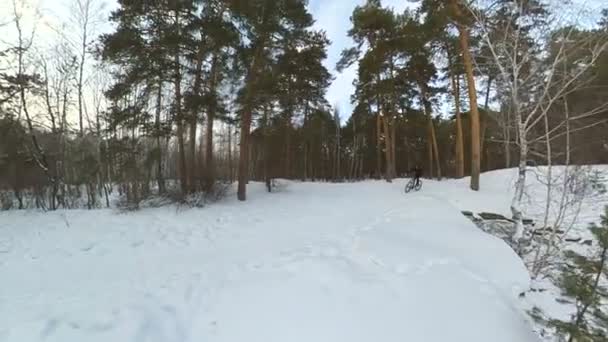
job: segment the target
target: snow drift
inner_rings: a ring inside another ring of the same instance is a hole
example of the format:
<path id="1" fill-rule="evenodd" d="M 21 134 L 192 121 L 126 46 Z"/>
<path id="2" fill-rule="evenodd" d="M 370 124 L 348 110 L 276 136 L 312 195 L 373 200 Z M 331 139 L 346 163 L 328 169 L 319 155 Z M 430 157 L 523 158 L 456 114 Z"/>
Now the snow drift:
<path id="1" fill-rule="evenodd" d="M 239 203 L 230 199 L 203 209 L 159 208 L 124 214 L 108 210 L 86 211 L 80 210 L 43 213 L 19 210 L 0 214 L 0 341 L 117 341 L 336 342 L 409 341 L 518 342 L 537 341 L 518 300 L 518 294 L 528 288 L 529 276 L 520 259 L 501 241 L 478 230 L 454 204 L 454 193 L 469 194 L 463 182 L 426 182 L 421 193 L 403 194 L 404 180 L 390 184 L 372 181 L 354 184 L 313 184 L 291 183 L 279 193 L 266 194 L 262 184 L 251 184 L 249 202 Z"/>

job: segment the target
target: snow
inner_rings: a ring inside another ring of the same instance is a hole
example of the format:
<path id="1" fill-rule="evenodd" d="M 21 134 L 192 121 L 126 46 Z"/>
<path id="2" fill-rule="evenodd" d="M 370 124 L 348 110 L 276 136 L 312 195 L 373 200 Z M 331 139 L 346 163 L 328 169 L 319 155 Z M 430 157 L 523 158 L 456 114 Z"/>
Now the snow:
<path id="1" fill-rule="evenodd" d="M 588 187 L 592 184 L 583 182 L 599 175 L 596 181 L 608 189 L 608 165 L 585 166 L 566 168 L 562 166 L 553 167 L 552 171 L 554 188 L 550 197 L 550 208 L 546 227 L 557 227 L 565 232 L 565 237 L 582 241 L 593 238 L 587 228 L 590 223 L 599 221 L 600 215 L 604 213 L 604 208 L 608 203 L 608 193 Z M 498 213 L 510 217 L 509 200 L 513 195 L 517 172 L 516 168 L 485 173 L 481 178 L 481 190 L 477 193 L 465 193 L 456 188 L 443 194 L 443 198 L 459 208 L 477 213 L 484 212 Z M 559 279 L 560 267 L 564 260 L 563 256 L 560 252 L 554 258 L 552 267 L 540 277 L 532 281 L 531 288 L 520 301 L 527 312 L 537 308 L 541 309 L 543 318 L 568 321 L 576 311 L 576 306 L 572 299 L 563 297 L 555 282 Z M 536 228 L 543 228 L 547 201 L 547 167 L 536 167 L 528 169 L 523 209 L 526 217 L 536 221 Z M 596 241 L 590 246 L 577 242 L 564 241 L 558 242 L 558 251 L 571 250 L 584 255 L 590 255 L 597 252 Z M 552 330 L 540 323 L 534 323 L 534 330 L 547 342 L 561 341 Z M 566 202 L 572 203 L 564 210 L 559 210 L 562 201 L 564 178 L 578 176 L 577 181 L 569 183 L 579 191 L 572 193 L 570 188 L 566 193 Z M 534 253 L 523 257 L 529 263 L 534 259 Z M 582 197 L 578 198 L 576 193 L 580 192 L 581 187 L 586 187 Z M 451 182 L 467 184 L 468 178 Z"/>
<path id="2" fill-rule="evenodd" d="M 520 258 L 502 241 L 482 232 L 460 213 L 460 209 L 490 211 L 503 205 L 505 193 L 470 192 L 465 181 L 426 181 L 419 193 L 403 194 L 404 179 L 390 184 L 376 180 L 350 184 L 320 184 L 289 182 L 278 193 L 266 194 L 262 184 L 251 183 L 248 202 L 238 202 L 232 197 L 202 209 L 167 207 L 123 213 L 112 210 L 76 210 L 51 212 L 11 211 L 0 214 L 0 341 L 114 341 L 311 342 L 335 341 L 518 342 L 538 341 L 518 294 L 530 288 L 530 277 Z"/>

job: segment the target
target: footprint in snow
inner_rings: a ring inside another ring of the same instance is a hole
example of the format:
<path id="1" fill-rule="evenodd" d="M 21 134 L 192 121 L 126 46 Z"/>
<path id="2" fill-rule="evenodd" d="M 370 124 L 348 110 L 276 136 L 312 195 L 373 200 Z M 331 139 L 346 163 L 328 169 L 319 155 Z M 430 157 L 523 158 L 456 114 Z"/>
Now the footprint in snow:
<path id="1" fill-rule="evenodd" d="M 87 252 L 92 250 L 96 245 L 95 243 L 92 243 L 88 245 L 81 248 L 81 251 Z"/>
<path id="2" fill-rule="evenodd" d="M 423 264 L 418 266 L 417 269 L 416 274 L 420 275 L 425 273 L 427 272 L 435 266 L 438 265 L 442 266 L 447 265 L 452 263 L 453 262 L 449 259 L 445 258 L 441 258 L 437 259 L 434 259 L 426 260 Z"/>
<path id="3" fill-rule="evenodd" d="M 59 320 L 54 318 L 47 321 L 43 329 L 40 334 L 41 339 L 46 339 L 46 338 L 51 336 L 57 329 L 59 325 Z"/>
<path id="4" fill-rule="evenodd" d="M 135 241 L 131 243 L 131 247 L 135 248 L 139 247 L 144 244 L 144 241 Z"/>
<path id="5" fill-rule="evenodd" d="M 471 278 L 483 284 L 486 284 L 490 282 L 485 278 L 475 273 L 468 270 L 465 270 L 465 274 L 466 274 Z"/>
<path id="6" fill-rule="evenodd" d="M 4 240 L 0 240 L 0 253 L 8 253 L 11 251 L 12 247 L 12 241 L 10 241 L 7 239 L 2 239 Z"/>

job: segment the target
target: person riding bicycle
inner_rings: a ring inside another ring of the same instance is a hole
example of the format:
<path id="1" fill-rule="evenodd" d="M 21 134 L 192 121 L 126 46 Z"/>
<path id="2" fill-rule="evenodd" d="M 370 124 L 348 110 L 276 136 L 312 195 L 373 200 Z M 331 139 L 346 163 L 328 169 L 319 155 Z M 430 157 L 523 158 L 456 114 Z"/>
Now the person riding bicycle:
<path id="1" fill-rule="evenodd" d="M 415 182 L 415 187 L 418 187 L 420 184 L 420 179 L 422 176 L 422 168 L 418 165 L 417 165 L 412 169 L 411 173 L 412 172 Z"/>

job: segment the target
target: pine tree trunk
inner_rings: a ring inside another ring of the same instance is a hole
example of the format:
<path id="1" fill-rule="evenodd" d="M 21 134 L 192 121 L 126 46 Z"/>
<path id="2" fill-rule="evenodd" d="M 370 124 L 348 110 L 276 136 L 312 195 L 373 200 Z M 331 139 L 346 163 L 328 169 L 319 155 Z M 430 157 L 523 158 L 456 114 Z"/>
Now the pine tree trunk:
<path id="1" fill-rule="evenodd" d="M 308 180 L 308 145 L 307 141 L 304 141 L 303 150 L 303 170 L 302 179 L 300 180 L 304 181 Z"/>
<path id="2" fill-rule="evenodd" d="M 246 201 L 246 186 L 248 181 L 249 153 L 249 140 L 251 121 L 251 112 L 249 111 L 247 112 L 243 112 L 243 115 L 241 119 L 241 131 L 239 152 L 238 177 L 238 191 L 237 196 L 240 201 Z"/>
<path id="3" fill-rule="evenodd" d="M 230 184 L 234 181 L 233 163 L 232 148 L 232 124 L 228 122 L 228 149 L 227 153 L 228 165 L 228 169 Z"/>
<path id="4" fill-rule="evenodd" d="M 436 174 L 438 179 L 441 179 L 442 175 L 439 153 L 436 135 L 432 115 L 432 110 L 431 103 L 428 98 L 428 92 L 427 85 L 420 80 L 418 82 L 421 92 L 423 100 L 423 103 L 427 118 L 427 125 L 428 135 L 427 139 L 428 143 L 428 151 L 430 171 L 430 177 L 433 178 L 433 169 L 434 163 L 433 158 L 436 162 Z"/>
<path id="5" fill-rule="evenodd" d="M 161 119 L 160 119 L 162 107 L 162 81 L 158 81 L 158 90 L 157 97 L 155 122 L 156 130 L 156 147 L 158 151 L 157 170 L 157 178 L 158 190 L 159 194 L 165 194 L 165 182 L 163 177 L 162 162 L 162 157 L 161 136 L 160 132 L 161 124 Z"/>
<path id="6" fill-rule="evenodd" d="M 240 152 L 238 170 L 238 189 L 237 196 L 240 201 L 246 201 L 246 186 L 248 182 L 249 160 L 249 143 L 254 95 L 254 83 L 257 76 L 257 72 L 264 47 L 263 41 L 259 41 L 250 69 L 247 75 L 244 104 L 241 121 Z"/>
<path id="7" fill-rule="evenodd" d="M 455 103 L 456 125 L 456 155 L 457 177 L 460 178 L 464 177 L 465 172 L 464 167 L 464 150 L 463 133 L 461 113 L 460 106 L 460 78 L 452 74 L 452 86 L 454 95 Z"/>
<path id="8" fill-rule="evenodd" d="M 430 122 L 431 136 L 432 141 L 432 145 L 436 163 L 437 178 L 440 179 L 442 178 L 441 159 L 440 161 L 438 145 L 433 121 L 431 117 L 429 118 Z"/>
<path id="9" fill-rule="evenodd" d="M 407 136 L 405 136 L 403 137 L 403 141 L 406 157 L 406 165 L 405 169 L 408 173 L 411 168 L 412 162 L 411 163 L 411 158 L 410 147 L 408 141 Z"/>
<path id="10" fill-rule="evenodd" d="M 376 119 L 376 178 L 380 178 L 382 173 L 382 164 L 381 137 L 381 119 L 379 111 L 378 111 Z"/>
<path id="11" fill-rule="evenodd" d="M 488 79 L 488 84 L 486 88 L 485 99 L 484 104 L 485 114 L 483 118 L 480 118 L 481 124 L 480 150 L 483 156 L 486 147 L 485 144 L 486 143 L 485 138 L 487 130 L 489 117 L 490 113 L 489 107 L 489 98 L 490 94 L 491 86 L 493 82 L 493 78 L 490 76 Z M 488 166 L 487 160 L 485 163 L 487 170 Z"/>
<path id="12" fill-rule="evenodd" d="M 392 170 L 391 161 L 391 143 L 389 125 L 389 119 L 386 113 L 381 118 L 384 127 L 385 157 L 386 162 L 385 165 L 385 178 L 387 182 L 392 182 L 393 176 L 391 170 Z"/>
<path id="13" fill-rule="evenodd" d="M 268 110 L 269 109 L 265 108 L 263 113 L 262 124 L 263 125 L 262 130 L 263 139 L 262 144 L 263 168 L 263 178 L 267 187 L 267 191 L 271 192 L 272 189 L 271 184 L 271 178 L 268 169 L 268 162 L 270 150 L 269 145 L 268 132 Z"/>
<path id="14" fill-rule="evenodd" d="M 196 141 L 198 108 L 195 107 L 191 109 L 189 120 L 189 129 L 188 152 L 189 156 L 188 161 L 189 170 L 188 174 L 189 192 L 195 192 L 196 190 L 197 167 L 196 148 Z M 204 46 L 201 44 L 198 49 L 196 60 L 196 64 L 194 76 L 194 83 L 192 93 L 196 96 L 198 96 L 200 92 L 202 81 L 202 67 L 204 55 Z"/>
<path id="15" fill-rule="evenodd" d="M 186 163 L 184 138 L 183 119 L 181 107 L 181 78 L 179 75 L 179 67 L 176 67 L 175 87 L 176 115 L 177 134 L 178 144 L 178 168 L 180 177 L 180 181 L 182 193 L 186 194 L 188 191 L 188 175 Z"/>
<path id="16" fill-rule="evenodd" d="M 285 155 L 284 174 L 284 178 L 291 179 L 291 151 L 291 132 L 292 128 L 291 123 L 291 112 L 289 108 L 289 112 L 285 119 Z"/>
<path id="17" fill-rule="evenodd" d="M 397 177 L 396 166 L 396 136 L 395 138 L 396 132 L 396 123 L 394 117 L 391 121 L 392 123 L 390 127 L 391 127 L 390 141 L 391 149 L 391 172 L 393 177 Z"/>
<path id="18" fill-rule="evenodd" d="M 334 119 L 335 119 L 336 129 L 336 140 L 335 157 L 334 155 L 335 161 L 335 178 L 334 176 L 335 181 L 341 181 L 342 174 L 341 171 L 341 150 L 340 123 L 340 119 L 338 115 L 336 115 Z"/>
<path id="19" fill-rule="evenodd" d="M 211 73 L 210 90 L 209 90 L 213 98 L 212 102 L 209 106 L 207 116 L 205 152 L 205 177 L 206 189 L 210 191 L 215 181 L 215 172 L 213 144 L 213 131 L 216 108 L 215 98 L 216 94 L 218 72 L 219 62 L 216 54 L 214 56 L 212 62 Z"/>
<path id="20" fill-rule="evenodd" d="M 215 169 L 213 145 L 213 132 L 215 116 L 214 109 L 210 109 L 207 118 L 205 137 L 205 151 L 204 155 L 205 161 L 205 185 L 207 190 L 210 190 L 213 185 L 215 181 Z"/>
<path id="21" fill-rule="evenodd" d="M 471 135 L 471 179 L 470 188 L 475 191 L 479 191 L 480 173 L 480 162 L 481 158 L 480 151 L 480 118 L 478 108 L 476 87 L 474 78 L 472 58 L 469 45 L 469 32 L 468 28 L 461 24 L 457 23 L 459 34 L 459 39 L 462 51 L 466 76 L 470 107 Z M 451 0 L 451 6 L 457 19 L 461 18 L 462 14 L 459 5 L 458 0 Z"/>
<path id="22" fill-rule="evenodd" d="M 184 134 L 182 106 L 181 102 L 182 100 L 181 85 L 182 77 L 181 79 L 180 50 L 179 43 L 175 43 L 174 67 L 174 72 L 175 110 L 175 117 L 177 129 L 178 151 L 178 170 L 180 177 L 180 183 L 182 194 L 188 193 L 189 186 L 188 185 L 188 171 L 186 165 Z M 179 35 L 180 16 L 179 13 L 179 6 L 176 6 L 175 11 L 175 28 Z"/>

